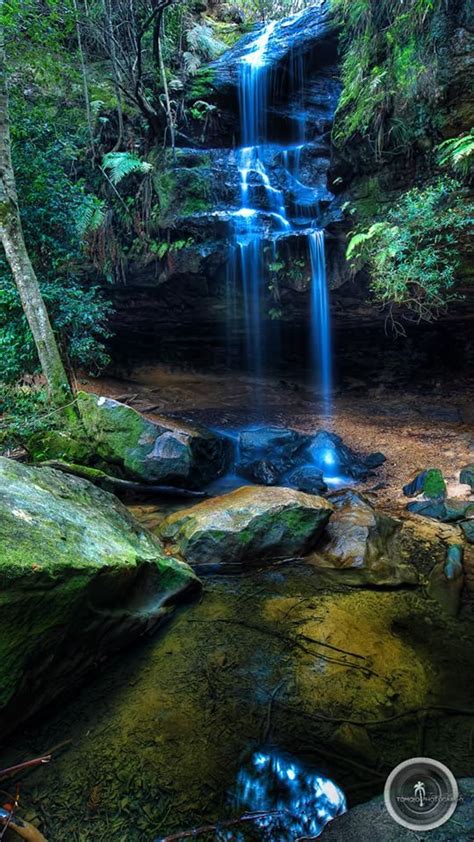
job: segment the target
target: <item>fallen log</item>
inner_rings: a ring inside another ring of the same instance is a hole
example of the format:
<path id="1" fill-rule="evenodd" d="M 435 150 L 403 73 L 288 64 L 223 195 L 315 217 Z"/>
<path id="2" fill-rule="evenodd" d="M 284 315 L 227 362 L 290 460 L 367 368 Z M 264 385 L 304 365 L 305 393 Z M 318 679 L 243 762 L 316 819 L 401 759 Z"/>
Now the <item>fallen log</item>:
<path id="1" fill-rule="evenodd" d="M 39 467 L 49 467 L 71 475 L 86 479 L 106 490 L 118 494 L 122 491 L 126 492 L 131 491 L 169 497 L 192 498 L 203 498 L 208 496 L 204 491 L 196 491 L 173 486 L 142 483 L 115 477 L 99 469 L 58 460 L 45 460 L 40 463 Z"/>

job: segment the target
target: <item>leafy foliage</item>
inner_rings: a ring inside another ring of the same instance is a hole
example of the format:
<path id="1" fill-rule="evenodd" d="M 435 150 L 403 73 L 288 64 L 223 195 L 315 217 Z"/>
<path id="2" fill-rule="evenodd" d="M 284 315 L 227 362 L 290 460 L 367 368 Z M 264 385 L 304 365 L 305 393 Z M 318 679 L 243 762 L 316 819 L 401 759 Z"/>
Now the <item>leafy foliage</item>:
<path id="1" fill-rule="evenodd" d="M 458 246 L 463 233 L 474 223 L 474 204 L 467 202 L 460 184 L 455 180 L 444 178 L 422 189 L 415 188 L 404 194 L 383 220 L 379 220 L 366 229 L 356 231 L 351 237 L 347 251 L 347 257 L 355 271 L 365 265 L 369 268 L 372 294 L 375 301 L 389 307 L 390 317 L 394 319 L 394 305 L 403 309 L 409 318 L 431 320 L 455 295 L 454 286 L 459 265 Z M 402 330 L 400 323 L 393 321 L 397 330 Z"/>
<path id="2" fill-rule="evenodd" d="M 10 449 L 23 444 L 24 440 L 35 433 L 50 430 L 57 426 L 61 420 L 58 413 L 52 410 L 46 390 L 32 385 L 11 386 L 0 382 L 0 452 L 6 452 Z"/>
<path id="3" fill-rule="evenodd" d="M 380 158 L 387 147 L 407 146 L 426 130 L 431 110 L 432 120 L 436 120 L 436 110 L 431 100 L 436 96 L 437 48 L 441 42 L 434 25 L 436 15 L 441 5 L 441 0 L 331 0 L 333 8 L 341 25 L 343 58 L 342 71 L 343 88 L 337 112 L 333 135 L 335 143 L 341 147 L 356 136 L 365 136 L 376 157 Z"/>
<path id="4" fill-rule="evenodd" d="M 103 168 L 109 171 L 111 182 L 115 185 L 119 184 L 126 176 L 139 173 L 146 174 L 152 170 L 152 165 L 149 163 L 140 159 L 137 155 L 129 152 L 112 152 L 105 155 L 103 159 Z"/>
<path id="5" fill-rule="evenodd" d="M 439 162 L 442 167 L 450 167 L 462 175 L 467 176 L 471 173 L 474 165 L 474 128 L 470 132 L 459 137 L 449 139 L 443 142 L 438 148 Z"/>
<path id="6" fill-rule="evenodd" d="M 71 366 L 83 366 L 96 374 L 109 362 L 104 343 L 109 334 L 107 323 L 111 313 L 111 306 L 97 288 L 83 285 L 81 281 L 81 269 L 84 257 L 80 243 L 86 230 L 101 223 L 104 206 L 103 201 L 85 193 L 83 180 L 71 178 L 76 168 L 80 146 L 86 142 L 86 125 L 78 121 L 75 133 L 71 132 L 71 116 L 64 114 L 60 104 L 43 95 L 34 98 L 33 102 L 25 101 L 22 91 L 13 89 L 11 95 L 13 157 L 23 226 L 28 247 L 59 343 Z M 39 366 L 36 353 L 9 268 L 3 256 L 0 260 L 0 380 L 14 384 L 25 372 L 35 373 Z"/>

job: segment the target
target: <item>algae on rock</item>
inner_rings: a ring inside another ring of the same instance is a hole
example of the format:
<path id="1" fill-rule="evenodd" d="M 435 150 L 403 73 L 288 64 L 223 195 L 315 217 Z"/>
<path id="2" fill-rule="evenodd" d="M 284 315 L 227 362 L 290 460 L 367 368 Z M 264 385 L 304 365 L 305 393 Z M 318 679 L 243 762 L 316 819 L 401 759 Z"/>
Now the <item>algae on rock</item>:
<path id="1" fill-rule="evenodd" d="M 174 602 L 198 586 L 198 581 L 186 563 L 166 556 L 159 541 L 133 518 L 115 497 L 82 479 L 68 476 L 48 468 L 34 468 L 0 457 L 0 541 L 2 550 L 0 564 L 0 735 L 8 732 L 17 724 L 79 682 L 89 670 L 136 637 L 155 628 Z"/>
<path id="2" fill-rule="evenodd" d="M 187 561 L 195 564 L 204 563 L 233 563 L 263 558 L 302 555 L 314 547 L 333 511 L 333 505 L 325 499 L 288 488 L 260 486 L 245 486 L 232 492 L 171 515 L 161 525 L 160 534 L 163 539 L 176 546 Z"/>

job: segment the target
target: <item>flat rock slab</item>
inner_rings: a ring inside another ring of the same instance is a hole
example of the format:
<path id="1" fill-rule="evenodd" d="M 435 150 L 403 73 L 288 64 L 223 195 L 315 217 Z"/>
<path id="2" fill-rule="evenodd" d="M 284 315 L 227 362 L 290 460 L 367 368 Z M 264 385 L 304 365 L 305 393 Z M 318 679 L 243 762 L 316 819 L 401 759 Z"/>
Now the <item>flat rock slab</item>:
<path id="1" fill-rule="evenodd" d="M 69 476 L 48 468 L 34 468 L 0 457 L 0 736 L 11 730 L 15 725 L 78 683 L 90 669 L 139 635 L 152 630 L 169 610 L 168 606 L 199 584 L 191 569 L 183 562 L 166 556 L 159 541 L 136 521 L 114 496 L 97 488 L 86 480 Z"/>
<path id="2" fill-rule="evenodd" d="M 314 547 L 333 511 L 333 505 L 325 499 L 288 488 L 256 486 L 245 486 L 228 494 L 212 499 L 171 515 L 162 524 L 160 534 L 163 539 L 173 545 L 188 562 L 194 564 L 224 564 L 255 560 L 263 558 L 281 558 L 304 554 Z"/>

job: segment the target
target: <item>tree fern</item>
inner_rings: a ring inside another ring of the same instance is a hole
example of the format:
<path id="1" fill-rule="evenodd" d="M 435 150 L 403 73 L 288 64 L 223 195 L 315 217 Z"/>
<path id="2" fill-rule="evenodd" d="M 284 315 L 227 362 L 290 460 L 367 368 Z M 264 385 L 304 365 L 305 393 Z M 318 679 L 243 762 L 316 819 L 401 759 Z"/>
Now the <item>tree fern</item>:
<path id="1" fill-rule="evenodd" d="M 196 24 L 186 33 L 187 44 L 190 50 L 197 54 L 201 58 L 205 60 L 212 60 L 218 57 L 225 49 L 226 45 L 215 37 L 211 27 L 201 24 Z"/>
<path id="2" fill-rule="evenodd" d="M 186 73 L 190 76 L 195 76 L 201 65 L 201 60 L 198 54 L 190 51 L 183 52 L 183 60 Z"/>
<path id="3" fill-rule="evenodd" d="M 468 134 L 446 140 L 438 148 L 440 165 L 444 167 L 451 167 L 465 176 L 469 175 L 474 163 L 474 128 Z"/>
<path id="4" fill-rule="evenodd" d="M 152 165 L 145 161 L 141 160 L 138 156 L 133 153 L 127 152 L 112 152 L 105 155 L 103 159 L 103 168 L 109 171 L 109 176 L 111 181 L 115 186 L 119 183 L 127 176 L 133 173 L 140 173 L 144 174 L 152 171 Z"/>

